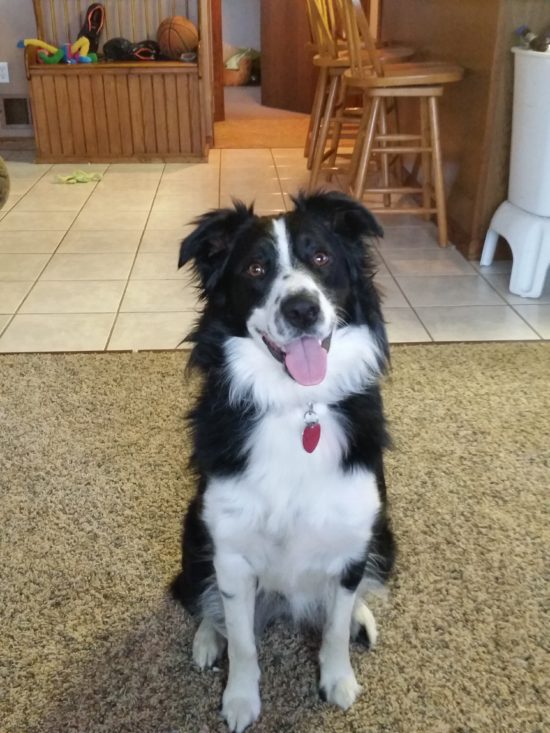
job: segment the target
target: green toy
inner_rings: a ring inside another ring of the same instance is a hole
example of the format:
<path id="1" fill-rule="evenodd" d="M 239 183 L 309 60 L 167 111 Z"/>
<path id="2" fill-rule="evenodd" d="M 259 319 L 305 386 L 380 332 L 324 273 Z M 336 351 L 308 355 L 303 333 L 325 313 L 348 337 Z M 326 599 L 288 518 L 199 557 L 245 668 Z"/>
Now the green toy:
<path id="1" fill-rule="evenodd" d="M 56 183 L 72 184 L 94 182 L 102 181 L 102 174 L 95 172 L 87 172 L 80 170 L 78 170 L 67 176 L 56 175 Z"/>

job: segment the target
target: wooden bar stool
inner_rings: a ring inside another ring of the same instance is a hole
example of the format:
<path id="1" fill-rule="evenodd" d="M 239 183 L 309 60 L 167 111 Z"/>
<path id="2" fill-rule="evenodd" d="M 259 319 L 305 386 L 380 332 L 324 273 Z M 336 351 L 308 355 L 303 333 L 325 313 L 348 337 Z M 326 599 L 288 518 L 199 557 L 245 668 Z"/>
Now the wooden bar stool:
<path id="1" fill-rule="evenodd" d="M 447 246 L 448 240 L 437 100 L 442 95 L 445 84 L 458 81 L 463 78 L 463 69 L 456 65 L 438 62 L 381 64 L 359 0 L 335 0 L 345 28 L 351 66 L 341 77 L 344 94 L 361 92 L 363 96 L 363 112 L 349 169 L 350 192 L 358 198 L 371 194 L 382 195 L 382 207 L 368 205 L 371 210 L 391 214 L 416 213 L 427 215 L 436 214 L 440 246 Z M 419 100 L 420 122 L 420 134 L 407 134 L 400 131 L 388 132 L 387 111 L 389 102 L 395 107 L 398 99 L 413 98 Z M 397 177 L 399 185 L 391 185 L 391 166 L 400 156 L 414 154 L 419 155 L 422 186 L 401 186 L 399 173 Z M 367 168 L 374 155 L 381 161 L 382 186 L 366 188 Z M 312 186 L 317 184 L 322 171 L 323 151 L 318 150 L 326 145 L 327 139 L 320 136 L 311 176 Z M 421 204 L 417 206 L 404 204 L 396 198 L 415 196 L 421 197 Z M 327 109 L 327 115 L 335 116 L 338 131 L 338 118 L 333 109 Z M 366 64 L 363 49 L 367 49 L 368 59 Z"/>
<path id="2" fill-rule="evenodd" d="M 312 167 L 314 155 L 326 107 L 333 109 L 341 104 L 340 78 L 350 65 L 347 41 L 343 37 L 333 0 L 305 0 L 312 39 L 312 47 L 314 51 L 312 62 L 319 70 L 305 146 L 304 154 L 307 158 L 308 170 Z M 393 62 L 410 58 L 413 54 L 413 49 L 407 46 L 393 45 L 374 51 L 382 63 Z M 349 123 L 356 129 L 359 122 L 361 110 L 350 108 L 342 112 L 342 122 Z M 355 131 L 348 135 L 344 133 L 340 137 L 354 139 Z M 369 58 L 365 55 L 365 64 Z"/>
<path id="3" fill-rule="evenodd" d="M 307 168 L 311 168 L 312 163 L 324 109 L 328 101 L 334 108 L 339 86 L 339 78 L 349 66 L 349 58 L 341 56 L 341 47 L 338 42 L 332 3 L 327 0 L 306 0 L 306 5 L 315 55 L 311 61 L 319 70 L 307 135 L 304 154 L 307 158 Z"/>

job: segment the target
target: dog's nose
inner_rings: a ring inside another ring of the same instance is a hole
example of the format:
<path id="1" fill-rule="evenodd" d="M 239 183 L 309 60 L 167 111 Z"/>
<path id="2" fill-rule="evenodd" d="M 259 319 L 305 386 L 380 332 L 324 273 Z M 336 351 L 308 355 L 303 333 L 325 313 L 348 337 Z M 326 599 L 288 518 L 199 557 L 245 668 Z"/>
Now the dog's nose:
<path id="1" fill-rule="evenodd" d="M 304 330 L 311 327 L 318 320 L 320 312 L 320 306 L 318 301 L 315 297 L 308 293 L 299 293 L 287 297 L 281 304 L 281 311 L 287 322 L 299 329 Z"/>

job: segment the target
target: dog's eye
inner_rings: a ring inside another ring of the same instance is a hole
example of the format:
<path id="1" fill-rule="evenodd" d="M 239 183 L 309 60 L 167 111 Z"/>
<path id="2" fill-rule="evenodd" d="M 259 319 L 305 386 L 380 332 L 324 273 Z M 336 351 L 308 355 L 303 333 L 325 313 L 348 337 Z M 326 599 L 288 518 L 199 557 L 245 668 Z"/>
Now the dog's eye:
<path id="1" fill-rule="evenodd" d="M 256 278 L 261 277 L 265 274 L 265 267 L 261 264 L 257 262 L 253 262 L 248 266 L 247 270 L 247 274 L 251 276 Z"/>
<path id="2" fill-rule="evenodd" d="M 313 264 L 317 267 L 323 267 L 327 265 L 331 260 L 330 255 L 323 251 L 318 251 L 313 255 L 312 260 Z"/>

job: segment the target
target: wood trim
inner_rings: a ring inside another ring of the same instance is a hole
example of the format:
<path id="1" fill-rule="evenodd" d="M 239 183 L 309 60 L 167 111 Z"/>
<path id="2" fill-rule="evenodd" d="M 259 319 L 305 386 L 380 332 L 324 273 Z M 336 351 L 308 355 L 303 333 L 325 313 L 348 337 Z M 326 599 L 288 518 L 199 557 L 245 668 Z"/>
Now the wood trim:
<path id="1" fill-rule="evenodd" d="M 134 72 L 138 75 L 174 72 L 196 74 L 199 66 L 195 63 L 163 61 L 156 62 L 118 62 L 114 63 L 104 62 L 96 64 L 82 64 L 53 66 L 45 64 L 30 65 L 29 70 L 34 75 L 50 75 L 60 69 L 65 75 L 101 75 L 107 72 L 112 73 L 126 74 Z"/>
<path id="2" fill-rule="evenodd" d="M 211 8 L 211 29 L 212 51 L 213 75 L 214 113 L 214 121 L 223 121 L 225 118 L 224 95 L 223 33 L 222 28 L 222 0 L 210 0 Z"/>
<path id="3" fill-rule="evenodd" d="M 210 0 L 199 0 L 199 23 L 201 30 L 201 35 L 198 53 L 199 53 L 199 105 L 202 112 L 202 123 L 204 127 L 207 144 L 211 145 L 213 141 L 214 97 L 212 45 L 212 17 Z"/>

